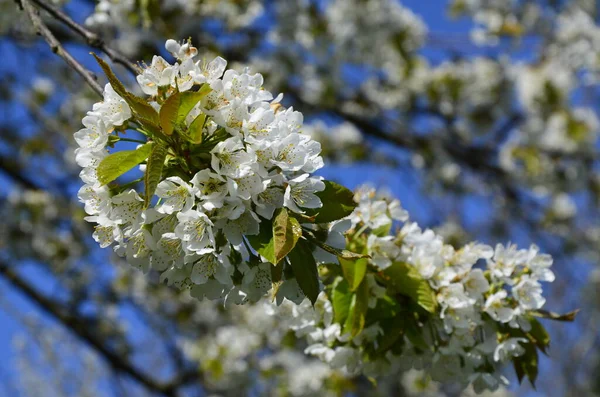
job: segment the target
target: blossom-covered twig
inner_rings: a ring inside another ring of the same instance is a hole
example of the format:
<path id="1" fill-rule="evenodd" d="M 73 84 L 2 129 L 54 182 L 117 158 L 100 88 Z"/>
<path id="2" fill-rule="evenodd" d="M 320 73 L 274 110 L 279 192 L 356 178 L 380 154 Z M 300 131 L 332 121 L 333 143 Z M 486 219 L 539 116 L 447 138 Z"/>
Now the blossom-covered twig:
<path id="1" fill-rule="evenodd" d="M 477 390 L 495 389 L 507 381 L 499 373 L 501 366 L 511 360 L 520 378 L 526 376 L 534 383 L 537 376 L 537 352 L 546 350 L 550 338 L 535 317 L 554 318 L 540 310 L 545 302 L 540 281 L 553 282 L 552 259 L 534 247 L 522 251 L 512 245 L 491 247 L 473 242 L 457 250 L 434 233 L 411 222 L 398 201 L 387 199 L 368 189 L 353 194 L 344 187 L 310 174 L 323 166 L 319 144 L 302 133 L 302 113 L 284 107 L 263 87 L 262 75 L 226 69 L 225 59 L 193 62 L 198 50 L 188 41 L 180 43 L 168 39 L 166 49 L 177 59 L 173 64 L 158 56 L 136 78 L 146 98 L 134 96 L 126 89 L 103 60 L 97 59 L 108 78 L 103 101 L 96 103 L 83 120 L 84 128 L 75 133 L 77 163 L 82 167 L 79 197 L 95 228 L 94 237 L 101 247 L 111 246 L 132 265 L 145 272 L 156 271 L 170 285 L 189 290 L 197 300 L 223 300 L 227 305 L 257 302 L 269 292 L 278 307 L 269 309 L 275 314 L 291 315 L 288 326 L 299 336 L 308 336 L 309 347 L 304 351 L 350 374 L 381 375 L 414 356 L 439 381 L 451 376 L 464 387 L 472 383 Z M 118 151 L 122 135 L 133 129 L 142 135 L 135 150 Z M 119 178 L 137 168 L 144 174 L 141 178 L 123 180 Z M 392 231 L 396 222 L 406 222 L 400 230 Z M 476 265 L 485 260 L 485 269 Z"/>

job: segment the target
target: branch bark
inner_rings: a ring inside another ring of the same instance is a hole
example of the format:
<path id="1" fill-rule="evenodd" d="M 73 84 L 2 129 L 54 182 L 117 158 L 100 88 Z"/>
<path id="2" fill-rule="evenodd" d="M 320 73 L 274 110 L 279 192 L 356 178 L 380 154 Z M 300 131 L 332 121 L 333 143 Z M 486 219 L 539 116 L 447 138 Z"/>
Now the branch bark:
<path id="1" fill-rule="evenodd" d="M 27 0 L 18 0 L 23 10 L 28 16 L 34 27 L 38 35 L 42 36 L 48 44 L 53 52 L 59 56 L 73 69 L 79 74 L 81 75 L 86 82 L 98 95 L 102 96 L 103 90 L 96 80 L 96 76 L 82 65 L 68 52 L 64 48 L 42 20 L 37 9 Z"/>
<path id="2" fill-rule="evenodd" d="M 85 40 L 86 44 L 103 52 L 110 58 L 112 62 L 116 63 L 121 65 L 134 75 L 138 74 L 135 65 L 125 56 L 119 52 L 107 46 L 100 36 L 74 21 L 71 17 L 55 6 L 42 0 L 30 0 L 34 3 L 46 11 L 56 19 L 63 23 Z"/>
<path id="3" fill-rule="evenodd" d="M 190 381 L 198 378 L 197 371 L 192 377 L 190 373 L 185 373 L 175 376 L 173 381 L 166 383 L 159 383 L 136 368 L 127 360 L 118 354 L 107 348 L 97 336 L 91 332 L 88 325 L 75 316 L 70 313 L 57 303 L 43 295 L 25 280 L 6 263 L 0 261 L 0 275 L 42 309 L 56 319 L 99 353 L 109 364 L 113 368 L 128 375 L 135 380 L 146 387 L 150 390 L 166 397 L 177 397 L 177 388 Z"/>

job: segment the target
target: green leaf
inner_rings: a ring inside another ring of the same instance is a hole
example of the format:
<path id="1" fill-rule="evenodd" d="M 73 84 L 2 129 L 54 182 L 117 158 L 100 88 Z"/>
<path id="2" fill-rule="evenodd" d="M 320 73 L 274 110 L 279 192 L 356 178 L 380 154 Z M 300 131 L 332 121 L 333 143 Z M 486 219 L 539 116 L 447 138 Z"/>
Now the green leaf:
<path id="1" fill-rule="evenodd" d="M 393 346 L 405 333 L 405 324 L 406 322 L 404 316 L 398 316 L 391 318 L 387 318 L 381 321 L 380 322 L 380 326 L 386 331 L 377 337 L 377 348 L 376 352 L 381 353 L 385 352 Z"/>
<path id="2" fill-rule="evenodd" d="M 431 313 L 435 312 L 437 304 L 435 294 L 428 282 L 422 278 L 415 268 L 401 262 L 394 262 L 392 265 L 383 271 L 384 278 L 388 285 L 395 289 L 399 293 L 408 296 L 424 309 Z"/>
<path id="3" fill-rule="evenodd" d="M 111 154 L 102 160 L 98 166 L 97 171 L 99 182 L 103 185 L 111 182 L 145 160 L 149 155 L 153 145 L 151 142 L 141 146 L 135 150 L 122 151 Z"/>
<path id="4" fill-rule="evenodd" d="M 359 334 L 363 329 L 365 324 L 368 307 L 369 290 L 366 282 L 362 282 L 353 295 L 350 305 L 348 316 L 344 324 L 344 333 L 349 332 L 353 337 Z"/>
<path id="5" fill-rule="evenodd" d="M 180 93 L 180 104 L 178 108 L 177 119 L 177 124 L 183 123 L 191 110 L 197 105 L 199 101 L 203 99 L 211 90 L 210 86 L 207 84 L 203 84 L 198 91 L 185 91 Z"/>
<path id="6" fill-rule="evenodd" d="M 156 140 L 157 138 L 162 141 L 169 143 L 171 139 L 161 131 L 160 126 L 149 120 L 139 117 L 135 119 L 142 127 L 145 132 L 149 133 L 152 138 Z"/>
<path id="7" fill-rule="evenodd" d="M 271 266 L 271 277 L 272 283 L 279 283 L 282 281 L 283 271 L 283 267 L 285 266 Z M 274 296 L 277 294 L 275 293 L 272 295 Z"/>
<path id="8" fill-rule="evenodd" d="M 145 185 L 145 191 L 144 204 L 147 209 L 149 205 L 152 197 L 161 178 L 163 168 L 168 149 L 163 143 L 155 143 L 153 146 L 147 161 L 146 172 L 144 177 Z"/>
<path id="9" fill-rule="evenodd" d="M 526 375 L 534 388 L 535 388 L 535 382 L 537 378 L 538 374 L 538 354 L 537 350 L 533 344 L 529 343 L 525 343 L 521 345 L 525 348 L 525 353 L 518 357 L 513 358 L 513 365 L 518 378 L 520 383 Z"/>
<path id="10" fill-rule="evenodd" d="M 158 124 L 158 114 L 154 108 L 144 99 L 129 93 L 126 97 L 122 97 L 128 104 L 132 110 L 135 115 L 139 118 L 144 118 Z"/>
<path id="11" fill-rule="evenodd" d="M 536 318 L 532 318 L 529 320 L 531 325 L 531 330 L 527 334 L 528 338 L 543 352 L 546 353 L 550 343 L 550 336 L 546 330 L 540 322 Z"/>
<path id="12" fill-rule="evenodd" d="M 163 132 L 167 135 L 171 135 L 175 129 L 184 124 L 186 118 L 189 113 L 196 105 L 200 100 L 210 92 L 210 87 L 205 83 L 199 91 L 188 91 L 175 93 L 168 97 L 161 107 L 159 115 L 160 123 Z"/>
<path id="13" fill-rule="evenodd" d="M 405 323 L 405 335 L 412 345 L 420 349 L 426 351 L 431 349 L 424 337 L 424 333 L 422 327 L 418 325 L 414 319 L 407 318 L 407 320 Z"/>
<path id="14" fill-rule="evenodd" d="M 376 307 L 368 312 L 367 321 L 367 325 L 370 325 L 376 322 L 380 322 L 389 319 L 397 317 L 401 310 L 400 305 L 397 300 L 387 295 L 385 295 L 378 299 L 377 300 Z"/>
<path id="15" fill-rule="evenodd" d="M 361 254 L 344 249 L 339 249 L 331 246 L 323 242 L 318 238 L 314 234 L 312 231 L 305 229 L 303 235 L 306 239 L 310 241 L 327 252 L 344 259 L 353 260 L 364 258 L 369 258 L 369 256 L 365 254 Z"/>
<path id="16" fill-rule="evenodd" d="M 342 268 L 343 273 L 346 280 L 347 280 L 351 290 L 354 291 L 361 283 L 365 275 L 368 261 L 364 258 L 360 259 L 346 259 L 341 256 L 338 259 Z"/>
<path id="17" fill-rule="evenodd" d="M 155 109 L 144 99 L 136 96 L 128 91 L 114 73 L 108 64 L 94 53 L 92 54 L 102 69 L 115 92 L 125 100 L 130 107 L 133 113 L 134 113 L 139 117 L 146 119 L 156 124 L 158 121 L 158 115 Z"/>
<path id="18" fill-rule="evenodd" d="M 203 138 L 202 134 L 207 115 L 205 114 L 201 114 L 196 117 L 190 125 L 188 129 L 188 135 L 191 142 L 195 144 L 199 144 L 202 143 Z"/>
<path id="19" fill-rule="evenodd" d="M 291 266 L 297 281 L 302 291 L 314 305 L 320 291 L 319 280 L 317 265 L 314 259 L 311 246 L 304 240 L 299 240 L 293 250 L 288 255 Z"/>
<path id="20" fill-rule="evenodd" d="M 338 249 L 330 246 L 324 243 L 318 242 L 317 245 L 325 251 L 337 256 L 338 258 L 342 258 L 348 260 L 356 260 L 364 258 L 369 258 L 369 256 L 365 254 L 361 254 L 357 253 L 344 249 Z"/>
<path id="21" fill-rule="evenodd" d="M 353 192 L 343 186 L 331 181 L 324 181 L 325 185 L 325 190 L 316 193 L 316 194 L 324 205 L 318 209 L 307 210 L 305 215 L 310 216 L 315 215 L 315 223 L 328 223 L 345 217 L 351 214 L 357 205 L 355 201 Z"/>
<path id="22" fill-rule="evenodd" d="M 247 235 L 246 237 L 254 249 L 268 261 L 271 263 L 276 263 L 274 251 L 274 243 L 272 227 L 272 222 L 269 220 L 262 219 L 260 226 L 258 235 Z"/>
<path id="23" fill-rule="evenodd" d="M 332 302 L 334 318 L 334 322 L 338 323 L 343 325 L 348 316 L 353 295 L 349 288 L 347 281 L 341 277 L 338 277 L 334 282 L 332 288 Z"/>
<path id="24" fill-rule="evenodd" d="M 164 134 L 168 136 L 172 135 L 177 123 L 178 114 L 179 108 L 181 101 L 181 93 L 177 92 L 167 98 L 160 108 L 159 117 L 160 126 Z"/>
<path id="25" fill-rule="evenodd" d="M 274 265 L 276 265 L 294 248 L 298 240 L 302 234 L 302 230 L 298 220 L 290 216 L 285 208 L 282 208 L 277 211 L 273 221 L 273 244 L 275 260 Z"/>

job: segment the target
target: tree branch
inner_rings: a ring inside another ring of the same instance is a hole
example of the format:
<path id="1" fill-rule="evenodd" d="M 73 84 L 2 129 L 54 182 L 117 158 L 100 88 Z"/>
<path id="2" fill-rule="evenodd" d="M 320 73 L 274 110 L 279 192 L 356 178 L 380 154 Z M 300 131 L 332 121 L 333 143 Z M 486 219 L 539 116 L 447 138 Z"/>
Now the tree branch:
<path id="1" fill-rule="evenodd" d="M 137 75 L 138 73 L 134 64 L 125 56 L 119 52 L 107 46 L 101 37 L 74 21 L 71 17 L 55 6 L 42 0 L 30 0 L 45 10 L 52 16 L 63 23 L 85 40 L 86 44 L 103 52 L 110 58 L 112 62 L 119 64 L 126 68 L 131 74 Z"/>
<path id="2" fill-rule="evenodd" d="M 167 397 L 176 397 L 177 388 L 186 382 L 192 380 L 190 373 L 186 373 L 176 376 L 172 382 L 164 383 L 159 383 L 136 368 L 132 364 L 116 353 L 106 347 L 99 338 L 90 331 L 88 324 L 70 313 L 58 304 L 45 296 L 39 292 L 13 270 L 5 263 L 0 261 L 0 275 L 8 281 L 16 288 L 30 299 L 43 310 L 51 315 L 99 353 L 110 365 L 113 368 L 127 374 L 141 384 L 153 391 Z M 195 372 L 195 378 L 198 379 L 198 372 Z"/>
<path id="3" fill-rule="evenodd" d="M 28 0 L 16 0 L 20 2 L 22 8 L 31 21 L 38 35 L 42 36 L 48 44 L 53 52 L 59 56 L 73 69 L 83 77 L 86 82 L 98 95 L 102 96 L 103 90 L 96 80 L 95 75 L 73 58 L 69 52 L 67 52 L 45 24 L 40 17 L 39 12 Z"/>

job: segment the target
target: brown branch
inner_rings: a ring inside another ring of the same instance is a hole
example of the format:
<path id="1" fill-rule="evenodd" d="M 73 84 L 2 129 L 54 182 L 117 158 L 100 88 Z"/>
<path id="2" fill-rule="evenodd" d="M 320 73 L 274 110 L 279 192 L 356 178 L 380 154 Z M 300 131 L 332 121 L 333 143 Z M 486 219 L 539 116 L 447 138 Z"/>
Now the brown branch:
<path id="1" fill-rule="evenodd" d="M 12 161 L 0 156 L 0 171 L 1 171 L 23 187 L 33 190 L 41 190 L 41 188 L 34 182 L 27 177 L 21 174 L 19 168 L 16 163 Z"/>
<path id="2" fill-rule="evenodd" d="M 134 75 L 138 74 L 135 65 L 125 56 L 119 52 L 107 46 L 101 37 L 74 21 L 71 17 L 55 6 L 42 0 L 30 0 L 45 10 L 52 16 L 63 23 L 85 40 L 86 44 L 101 51 L 107 55 L 111 60 L 113 62 L 121 65 Z"/>
<path id="3" fill-rule="evenodd" d="M 189 372 L 176 376 L 173 381 L 166 383 L 160 383 L 140 371 L 118 354 L 107 348 L 98 337 L 91 332 L 88 324 L 82 321 L 68 311 L 59 304 L 43 295 L 14 271 L 5 262 L 0 262 L 0 275 L 35 303 L 35 304 L 58 320 L 63 325 L 74 332 L 77 336 L 89 345 L 108 361 L 111 367 L 121 372 L 125 373 L 150 390 L 168 397 L 176 397 L 177 388 L 186 383 L 194 379 Z M 195 372 L 195 378 L 198 379 L 198 372 Z"/>
<path id="4" fill-rule="evenodd" d="M 103 90 L 96 80 L 95 75 L 78 62 L 70 53 L 65 50 L 61 44 L 52 33 L 40 17 L 39 12 L 28 0 L 18 0 L 22 8 L 29 18 L 38 34 L 43 37 L 50 47 L 52 51 L 59 56 L 73 69 L 83 77 L 86 82 L 98 95 L 102 96 Z"/>

